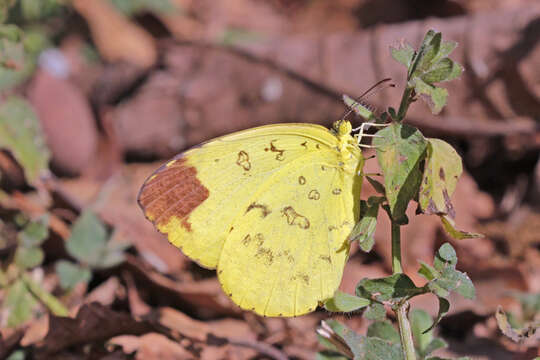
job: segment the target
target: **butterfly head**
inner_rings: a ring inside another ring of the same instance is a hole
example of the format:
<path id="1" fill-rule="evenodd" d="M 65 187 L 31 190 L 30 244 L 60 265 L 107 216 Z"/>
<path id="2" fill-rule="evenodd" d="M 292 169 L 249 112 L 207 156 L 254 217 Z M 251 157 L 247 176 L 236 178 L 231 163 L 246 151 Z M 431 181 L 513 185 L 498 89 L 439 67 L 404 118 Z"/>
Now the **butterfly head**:
<path id="1" fill-rule="evenodd" d="M 335 132 L 339 139 L 340 138 L 350 136 L 350 134 L 352 130 L 352 126 L 350 122 L 346 120 L 339 120 L 334 123 L 333 127 Z"/>

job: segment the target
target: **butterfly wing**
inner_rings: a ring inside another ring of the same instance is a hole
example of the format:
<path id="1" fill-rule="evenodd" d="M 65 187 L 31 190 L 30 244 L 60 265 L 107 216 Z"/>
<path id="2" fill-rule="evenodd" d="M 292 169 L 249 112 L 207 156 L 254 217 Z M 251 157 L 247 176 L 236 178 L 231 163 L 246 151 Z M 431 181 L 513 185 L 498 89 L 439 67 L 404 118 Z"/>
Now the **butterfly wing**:
<path id="1" fill-rule="evenodd" d="M 274 314 L 266 305 L 255 303 L 239 289 L 245 288 L 257 294 L 259 284 L 267 284 L 255 275 L 243 281 L 237 275 L 250 271 L 264 272 L 266 268 L 259 253 L 268 247 L 276 257 L 274 269 L 283 268 L 290 257 L 284 256 L 278 261 L 278 254 L 291 253 L 296 265 L 297 279 L 305 278 L 302 274 L 312 270 L 304 268 L 314 263 L 309 257 L 319 253 L 324 257 L 329 256 L 333 266 L 325 266 L 316 271 L 330 271 L 328 276 L 315 277 L 306 285 L 288 285 L 304 295 L 308 289 L 310 301 L 298 300 L 292 293 L 281 301 L 289 306 L 276 314 L 296 315 L 307 311 L 305 303 L 315 306 L 316 302 L 332 295 L 340 278 L 347 252 L 326 254 L 334 249 L 336 241 L 345 241 L 348 223 L 339 231 L 328 231 L 329 226 L 337 227 L 348 221 L 353 226 L 357 215 L 353 200 L 359 197 L 359 181 L 354 168 L 361 162 L 359 152 L 352 155 L 345 165 L 336 149 L 338 144 L 337 137 L 326 128 L 311 124 L 279 124 L 255 128 L 215 139 L 181 154 L 156 171 L 143 185 L 138 200 L 145 214 L 168 239 L 188 256 L 207 268 L 218 268 L 220 280 L 224 288 L 239 305 L 262 314 Z M 248 229 L 260 229 L 252 235 L 264 234 L 273 239 L 262 246 L 262 250 L 242 245 Z M 299 247 L 281 245 L 295 240 L 304 248 L 311 247 L 311 255 L 298 253 Z M 302 215 L 310 222 L 309 231 L 299 231 Z M 344 195 L 327 198 L 327 193 L 334 189 L 341 188 Z M 308 185 L 307 176 L 314 187 L 301 197 Z M 283 285 L 287 280 L 276 280 L 276 284 Z M 281 303 L 273 305 L 272 309 L 281 307 Z M 292 224 L 284 227 L 284 219 Z M 322 285 L 314 285 L 316 277 Z M 274 294 L 264 296 L 265 301 Z"/>
<path id="2" fill-rule="evenodd" d="M 339 165 L 338 152 L 326 151 L 304 159 L 300 162 L 282 170 L 266 182 L 267 186 L 254 194 L 252 201 L 236 219 L 223 248 L 218 265 L 218 276 L 224 290 L 239 306 L 265 316 L 294 316 L 313 311 L 319 302 L 331 297 L 339 286 L 349 249 L 347 238 L 358 218 L 359 187 L 361 179 L 346 172 Z"/>

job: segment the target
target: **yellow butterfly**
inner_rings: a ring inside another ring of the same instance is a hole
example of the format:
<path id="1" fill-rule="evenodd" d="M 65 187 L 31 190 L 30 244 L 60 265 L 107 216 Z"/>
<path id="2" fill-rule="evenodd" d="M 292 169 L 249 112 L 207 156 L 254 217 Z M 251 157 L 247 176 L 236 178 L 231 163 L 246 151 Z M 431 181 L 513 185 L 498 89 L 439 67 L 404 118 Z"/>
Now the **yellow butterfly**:
<path id="1" fill-rule="evenodd" d="M 361 172 L 364 162 L 357 139 L 351 133 L 351 125 L 347 120 L 336 121 L 332 130 L 313 124 L 292 123 L 261 126 L 214 139 L 180 154 L 160 168 L 146 180 L 138 196 L 138 201 L 147 218 L 153 222 L 158 230 L 168 236 L 169 241 L 202 266 L 216 270 L 224 292 L 240 307 L 265 316 L 297 316 L 313 311 L 319 303 L 333 296 L 340 283 L 349 248 L 347 237 L 358 220 L 362 177 Z"/>

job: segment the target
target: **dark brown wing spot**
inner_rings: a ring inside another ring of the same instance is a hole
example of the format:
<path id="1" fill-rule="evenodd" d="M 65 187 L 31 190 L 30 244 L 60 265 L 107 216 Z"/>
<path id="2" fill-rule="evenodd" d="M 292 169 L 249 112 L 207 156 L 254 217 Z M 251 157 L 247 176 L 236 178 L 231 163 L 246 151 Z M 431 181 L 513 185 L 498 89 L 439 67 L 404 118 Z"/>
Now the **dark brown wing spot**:
<path id="1" fill-rule="evenodd" d="M 316 148 L 319 149 L 320 149 L 320 145 L 318 144 L 316 144 Z"/>
<path id="2" fill-rule="evenodd" d="M 245 212 L 246 214 L 250 211 L 254 209 L 260 209 L 261 211 L 261 217 L 264 218 L 270 214 L 271 212 L 268 207 L 267 205 L 261 204 L 253 203 L 249 205 Z"/>
<path id="3" fill-rule="evenodd" d="M 275 147 L 274 142 L 278 140 L 272 140 L 270 143 L 270 148 L 265 148 L 265 151 L 277 152 L 276 153 L 275 159 L 279 161 L 283 161 L 284 159 L 284 151 L 286 150 L 282 150 Z"/>
<path id="4" fill-rule="evenodd" d="M 320 255 L 319 258 L 324 261 L 329 262 L 327 263 L 332 264 L 331 257 L 327 255 L 323 256 L 324 255 Z"/>
<path id="5" fill-rule="evenodd" d="M 320 193 L 316 190 L 311 190 L 308 194 L 308 198 L 312 200 L 319 200 L 320 198 Z"/>
<path id="6" fill-rule="evenodd" d="M 251 238 L 250 234 L 248 234 L 242 239 L 242 243 L 244 246 L 248 246 L 251 241 Z"/>
<path id="7" fill-rule="evenodd" d="M 264 263 L 268 266 L 272 265 L 274 258 L 272 251 L 268 248 L 259 247 L 255 256 L 257 258 L 262 259 Z"/>
<path id="8" fill-rule="evenodd" d="M 326 170 L 326 167 L 323 165 L 321 165 L 321 170 L 324 171 Z"/>
<path id="9" fill-rule="evenodd" d="M 249 171 L 251 168 L 251 164 L 249 160 L 249 155 L 243 150 L 238 153 L 236 164 L 243 168 L 245 171 Z"/>
<path id="10" fill-rule="evenodd" d="M 284 250 L 286 251 L 279 252 L 277 255 L 277 257 L 281 257 L 281 256 L 285 257 L 288 262 L 292 264 L 296 261 L 295 260 L 293 256 L 291 255 L 289 250 Z"/>
<path id="11" fill-rule="evenodd" d="M 301 185 L 304 185 L 306 182 L 306 180 L 304 176 L 300 176 L 298 179 L 298 183 Z"/>
<path id="12" fill-rule="evenodd" d="M 308 148 L 307 145 L 307 141 L 303 141 L 305 142 L 301 143 L 301 146 L 305 147 L 307 149 Z"/>
<path id="13" fill-rule="evenodd" d="M 300 280 L 304 282 L 307 287 L 309 284 L 310 279 L 308 275 L 304 273 L 297 273 L 297 274 L 292 276 L 291 279 L 291 280 L 295 281 L 296 280 Z"/>
<path id="14" fill-rule="evenodd" d="M 167 224 L 173 216 L 182 219 L 181 225 L 188 231 L 191 231 L 191 224 L 188 222 L 190 213 L 209 197 L 209 190 L 201 183 L 197 177 L 197 171 L 195 167 L 187 165 L 185 158 L 180 156 L 161 167 L 145 182 L 138 195 L 137 201 L 148 219 L 152 221 L 156 226 Z"/>
<path id="15" fill-rule="evenodd" d="M 257 233 L 255 236 L 255 238 L 257 242 L 257 247 L 259 247 L 259 248 L 263 245 L 264 241 L 264 235 L 261 233 Z"/>
<path id="16" fill-rule="evenodd" d="M 332 190 L 332 194 L 337 195 L 341 194 L 342 190 L 340 188 L 336 188 Z"/>
<path id="17" fill-rule="evenodd" d="M 310 227 L 310 223 L 308 219 L 304 216 L 296 212 L 291 206 L 286 206 L 282 211 L 282 215 L 287 217 L 287 223 L 292 226 L 296 225 L 300 228 L 303 229 L 307 229 Z"/>

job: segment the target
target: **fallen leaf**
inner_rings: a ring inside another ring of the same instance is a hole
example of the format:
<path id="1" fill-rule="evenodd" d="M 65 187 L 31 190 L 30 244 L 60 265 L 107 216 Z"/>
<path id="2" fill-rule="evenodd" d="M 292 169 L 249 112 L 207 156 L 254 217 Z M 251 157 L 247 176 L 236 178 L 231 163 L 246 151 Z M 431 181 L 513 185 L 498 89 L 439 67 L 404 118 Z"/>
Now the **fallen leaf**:
<path id="1" fill-rule="evenodd" d="M 94 41 L 102 56 L 109 62 L 123 61 L 132 63 L 143 68 L 151 67 L 156 61 L 157 57 L 156 45 L 153 38 L 142 28 L 129 21 L 126 17 L 119 12 L 110 4 L 105 0 L 95 0 L 91 1 L 81 0 L 74 0 L 72 3 L 75 9 L 84 17 L 88 24 Z"/>

